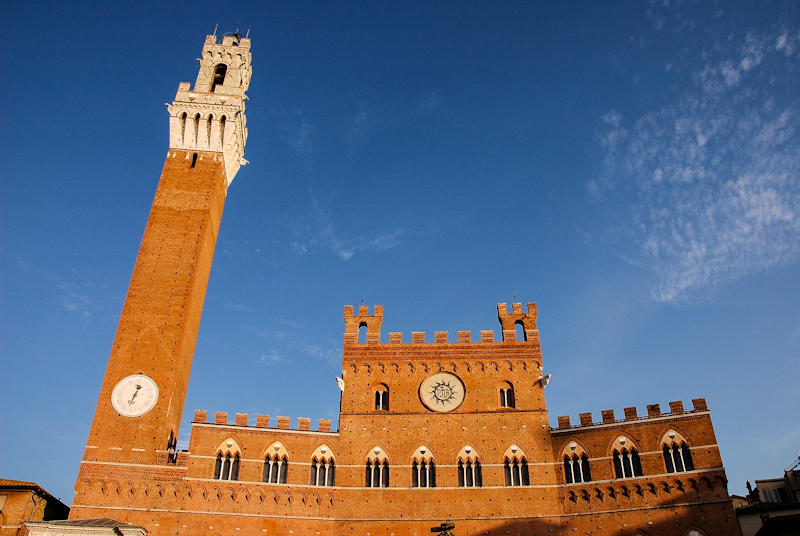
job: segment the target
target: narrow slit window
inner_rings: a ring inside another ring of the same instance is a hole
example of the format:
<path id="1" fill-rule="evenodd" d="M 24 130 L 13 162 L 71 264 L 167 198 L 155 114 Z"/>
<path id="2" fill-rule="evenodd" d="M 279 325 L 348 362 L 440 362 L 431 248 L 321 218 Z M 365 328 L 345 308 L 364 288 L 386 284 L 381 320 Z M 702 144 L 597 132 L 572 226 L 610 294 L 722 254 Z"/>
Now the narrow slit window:
<path id="1" fill-rule="evenodd" d="M 185 134 L 186 124 L 187 114 L 188 113 L 184 112 L 180 115 L 180 124 L 181 140 L 181 144 L 183 144 L 185 139 Z"/>

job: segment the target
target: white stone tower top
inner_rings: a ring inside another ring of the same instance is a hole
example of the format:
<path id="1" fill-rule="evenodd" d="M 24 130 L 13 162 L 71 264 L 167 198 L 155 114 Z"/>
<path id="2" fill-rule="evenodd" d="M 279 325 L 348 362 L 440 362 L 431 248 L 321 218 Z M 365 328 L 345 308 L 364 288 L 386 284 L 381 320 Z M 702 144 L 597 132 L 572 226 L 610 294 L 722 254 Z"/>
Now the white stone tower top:
<path id="1" fill-rule="evenodd" d="M 167 105 L 170 116 L 170 149 L 215 152 L 222 153 L 226 172 L 226 181 L 229 186 L 240 166 L 248 162 L 243 158 L 247 136 L 245 109 L 246 92 L 251 78 L 251 63 L 250 40 L 237 34 L 225 34 L 219 43 L 215 35 L 207 35 L 203 48 L 198 75 L 193 90 L 188 82 L 180 83 L 175 99 L 171 105 Z"/>

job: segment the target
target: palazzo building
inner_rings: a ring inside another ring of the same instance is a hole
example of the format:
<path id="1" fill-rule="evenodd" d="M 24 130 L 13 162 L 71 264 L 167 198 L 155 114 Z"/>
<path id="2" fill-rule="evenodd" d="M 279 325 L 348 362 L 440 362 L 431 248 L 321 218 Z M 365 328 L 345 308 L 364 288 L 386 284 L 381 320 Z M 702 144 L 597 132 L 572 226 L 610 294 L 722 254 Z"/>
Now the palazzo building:
<path id="1" fill-rule="evenodd" d="M 416 332 L 406 341 L 399 332 L 382 339 L 383 306 L 345 306 L 339 430 L 323 419 L 312 429 L 310 419 L 239 414 L 195 412 L 188 451 L 175 450 L 203 302 L 227 190 L 242 163 L 247 135 L 244 100 L 251 74 L 250 40 L 236 34 L 206 37 L 195 87 L 182 82 L 170 109 L 170 145 L 125 302 L 76 483 L 70 519 L 110 518 L 147 529 L 151 535 L 422 535 L 443 521 L 455 523 L 454 534 L 731 535 L 740 535 L 706 401 L 669 402 L 669 412 L 652 403 L 641 417 L 635 407 L 625 408 L 622 418 L 605 409 L 598 420 L 589 412 L 580 414 L 578 424 L 563 416 L 552 429 L 545 401 L 545 384 L 535 304 L 497 304 L 500 336 L 489 330 L 478 333 Z"/>

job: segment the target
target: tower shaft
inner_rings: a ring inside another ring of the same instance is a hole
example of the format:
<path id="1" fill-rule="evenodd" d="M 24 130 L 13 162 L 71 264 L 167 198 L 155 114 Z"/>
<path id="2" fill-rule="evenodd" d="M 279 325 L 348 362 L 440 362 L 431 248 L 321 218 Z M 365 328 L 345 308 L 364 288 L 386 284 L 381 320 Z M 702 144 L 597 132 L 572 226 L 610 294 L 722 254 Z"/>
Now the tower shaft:
<path id="1" fill-rule="evenodd" d="M 102 385 L 83 460 L 81 472 L 94 462 L 114 461 L 145 464 L 173 460 L 206 290 L 228 187 L 242 164 L 247 135 L 244 100 L 250 77 L 250 41 L 237 35 L 225 35 L 219 43 L 216 36 L 207 36 L 194 89 L 186 81 L 180 84 L 174 102 L 169 106 L 170 145 L 145 230 Z"/>

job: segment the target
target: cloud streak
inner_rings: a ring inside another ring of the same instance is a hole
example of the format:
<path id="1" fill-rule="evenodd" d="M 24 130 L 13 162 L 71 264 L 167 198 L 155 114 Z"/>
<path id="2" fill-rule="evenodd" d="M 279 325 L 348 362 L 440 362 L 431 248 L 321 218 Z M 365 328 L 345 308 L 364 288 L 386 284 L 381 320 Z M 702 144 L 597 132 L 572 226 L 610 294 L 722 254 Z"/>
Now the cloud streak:
<path id="1" fill-rule="evenodd" d="M 328 202 L 319 200 L 311 193 L 311 205 L 312 213 L 309 225 L 295 225 L 294 230 L 297 239 L 290 242 L 290 246 L 298 253 L 305 254 L 316 248 L 321 247 L 330 249 L 342 260 L 348 260 L 360 251 L 369 251 L 378 252 L 387 250 L 401 245 L 405 230 L 401 228 L 389 232 L 372 235 L 360 235 L 348 238 L 341 238 L 336 230 Z"/>
<path id="2" fill-rule="evenodd" d="M 290 115 L 285 112 L 275 112 L 276 118 L 276 123 L 279 129 L 281 138 L 293 151 L 299 158 L 307 163 L 311 161 L 314 152 L 317 135 L 317 129 L 311 122 L 307 120 L 302 110 L 299 110 Z"/>
<path id="3" fill-rule="evenodd" d="M 598 142 L 602 152 L 604 173 L 586 184 L 591 197 L 601 203 L 625 204 L 620 225 L 633 247 L 620 254 L 654 274 L 653 298 L 662 302 L 688 301 L 719 286 L 764 270 L 796 261 L 800 255 L 800 115 L 796 98 L 780 98 L 798 81 L 798 30 L 773 32 L 748 32 L 738 42 L 730 41 L 703 51 L 701 66 L 688 70 L 685 89 L 669 97 L 664 105 L 628 120 L 613 109 L 604 115 Z"/>

